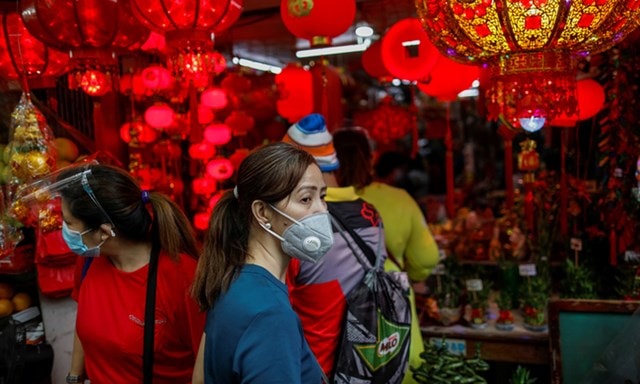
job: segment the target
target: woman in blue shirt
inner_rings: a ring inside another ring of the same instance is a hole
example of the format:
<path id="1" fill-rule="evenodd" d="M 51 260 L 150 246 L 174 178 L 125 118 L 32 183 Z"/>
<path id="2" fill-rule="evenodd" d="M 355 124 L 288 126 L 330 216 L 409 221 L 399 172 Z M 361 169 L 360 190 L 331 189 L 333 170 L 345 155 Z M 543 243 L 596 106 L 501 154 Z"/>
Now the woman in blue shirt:
<path id="1" fill-rule="evenodd" d="M 200 258 L 193 287 L 193 292 L 202 309 L 208 311 L 206 325 L 200 352 L 200 359 L 204 351 L 204 383 L 302 383 L 322 383 L 323 374 L 304 337 L 300 321 L 291 308 L 285 283 L 286 270 L 291 257 L 316 262 L 333 245 L 332 230 L 325 201 L 326 188 L 320 169 L 311 155 L 288 144 L 274 143 L 252 152 L 241 164 L 237 172 L 237 184 L 233 191 L 227 191 L 214 208 L 206 235 L 203 254 Z"/>

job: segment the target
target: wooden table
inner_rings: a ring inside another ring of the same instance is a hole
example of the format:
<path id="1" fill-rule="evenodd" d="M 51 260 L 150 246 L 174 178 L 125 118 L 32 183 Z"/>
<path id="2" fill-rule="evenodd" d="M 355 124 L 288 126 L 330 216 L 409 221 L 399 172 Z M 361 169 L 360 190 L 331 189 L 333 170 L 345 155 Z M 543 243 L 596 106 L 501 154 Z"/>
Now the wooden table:
<path id="1" fill-rule="evenodd" d="M 549 350 L 549 335 L 547 331 L 541 332 L 533 332 L 526 329 L 522 326 L 522 318 L 517 311 L 514 311 L 515 328 L 511 331 L 502 331 L 495 328 L 495 320 L 497 316 L 497 309 L 494 303 L 490 308 L 488 316 L 488 323 L 485 329 L 475 329 L 465 325 L 442 326 L 426 325 L 421 327 L 425 341 L 441 342 L 444 335 L 451 350 L 462 350 L 468 358 L 474 356 L 477 343 L 480 343 L 481 357 L 485 360 L 490 361 L 511 363 L 548 365 L 551 361 Z"/>

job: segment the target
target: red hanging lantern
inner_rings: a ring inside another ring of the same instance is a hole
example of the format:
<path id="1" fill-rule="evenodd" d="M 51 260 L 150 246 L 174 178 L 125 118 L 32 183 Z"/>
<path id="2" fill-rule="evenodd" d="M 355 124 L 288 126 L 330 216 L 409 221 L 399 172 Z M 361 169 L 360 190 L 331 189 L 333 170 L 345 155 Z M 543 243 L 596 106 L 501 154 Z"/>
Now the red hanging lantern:
<path id="1" fill-rule="evenodd" d="M 292 123 L 313 112 L 314 108 L 313 101 L 313 77 L 310 71 L 306 70 L 298 63 L 290 63 L 285 66 L 280 73 L 275 76 L 275 82 L 278 92 L 278 99 L 276 103 L 276 109 L 280 115 Z"/>
<path id="2" fill-rule="evenodd" d="M 238 169 L 241 163 L 249 154 L 249 149 L 245 148 L 239 148 L 234 151 L 229 157 L 229 159 L 233 165 L 234 169 Z"/>
<path id="3" fill-rule="evenodd" d="M 324 115 L 328 131 L 332 131 L 338 128 L 343 122 L 343 110 L 342 79 L 337 69 L 329 64 L 327 60 L 320 60 L 313 65 L 310 70 L 313 80 L 313 92 L 314 112 Z"/>
<path id="4" fill-rule="evenodd" d="M 232 111 L 229 116 L 225 119 L 224 124 L 231 128 L 235 136 L 243 136 L 254 127 L 255 122 L 253 118 L 243 111 Z"/>
<path id="5" fill-rule="evenodd" d="M 192 181 L 192 188 L 195 194 L 202 195 L 211 195 L 217 191 L 217 181 L 207 176 L 196 178 Z"/>
<path id="6" fill-rule="evenodd" d="M 213 211 L 214 208 L 217 203 L 218 203 L 222 196 L 222 192 L 218 192 L 209 199 L 208 206 L 209 211 Z"/>
<path id="7" fill-rule="evenodd" d="M 302 39 L 309 40 L 312 46 L 325 45 L 331 45 L 331 39 L 343 33 L 351 26 L 354 21 L 356 12 L 356 4 L 355 0 L 281 0 L 280 7 L 280 12 L 282 20 L 286 28 L 294 35 Z"/>
<path id="8" fill-rule="evenodd" d="M 53 80 L 69 69 L 69 55 L 65 53 L 50 48 L 30 34 L 24 25 L 20 16 L 17 12 L 11 12 L 3 11 L 2 16 L 2 29 L 0 29 L 0 76 L 8 80 L 18 80 L 24 77 L 29 82 L 30 88 L 34 86 L 33 81 L 49 79 Z"/>
<path id="9" fill-rule="evenodd" d="M 91 96 L 103 96 L 112 89 L 111 77 L 100 71 L 92 69 L 85 70 L 87 71 L 77 73 L 76 76 L 79 76 L 80 80 L 77 82 L 81 89 L 87 94 Z"/>
<path id="10" fill-rule="evenodd" d="M 383 100 L 376 109 L 369 111 L 357 113 L 354 117 L 354 122 L 356 126 L 360 126 L 366 129 L 372 139 L 376 141 L 379 145 L 389 145 L 409 134 L 412 130 L 414 125 L 416 124 L 414 114 L 407 108 L 393 104 L 391 99 L 388 98 Z"/>
<path id="11" fill-rule="evenodd" d="M 540 164 L 539 155 L 536 150 L 536 142 L 530 139 L 527 139 L 520 143 L 522 151 L 518 154 L 518 168 L 520 171 L 529 173 L 534 172 L 539 168 Z"/>
<path id="12" fill-rule="evenodd" d="M 578 114 L 570 117 L 564 114 L 554 119 L 550 122 L 550 126 L 563 127 L 574 127 L 577 121 L 580 121 L 588 119 L 594 116 L 603 108 L 605 100 L 605 93 L 603 87 L 596 81 L 592 79 L 582 79 L 577 82 L 576 89 L 578 104 Z"/>
<path id="13" fill-rule="evenodd" d="M 242 12 L 242 2 L 235 0 L 199 0 L 193 1 L 171 0 L 131 0 L 131 7 L 136 18 L 150 29 L 165 35 L 167 48 L 170 54 L 168 64 L 175 74 L 186 80 L 194 80 L 199 88 L 206 86 L 206 79 L 218 70 L 221 55 L 213 55 L 213 33 L 220 28 L 227 28 L 235 22 Z"/>
<path id="14" fill-rule="evenodd" d="M 171 107 L 166 104 L 162 103 L 157 104 L 152 106 L 147 109 L 144 114 L 144 119 L 147 124 L 152 127 L 158 129 L 164 129 L 170 127 L 174 122 L 175 113 Z"/>
<path id="15" fill-rule="evenodd" d="M 169 70 L 160 65 L 155 64 L 146 68 L 142 71 L 141 76 L 142 82 L 145 88 L 154 92 L 165 90 L 170 88 L 172 84 L 173 79 Z"/>
<path id="16" fill-rule="evenodd" d="M 215 146 L 208 142 L 204 141 L 199 143 L 193 144 L 189 147 L 188 151 L 189 155 L 192 159 L 201 160 L 207 160 L 212 158 L 216 154 L 216 150 Z"/>
<path id="17" fill-rule="evenodd" d="M 212 124 L 205 128 L 204 133 L 204 137 L 206 141 L 214 145 L 222 145 L 226 144 L 231 141 L 232 137 L 232 131 L 230 127 L 224 124 Z"/>
<path id="18" fill-rule="evenodd" d="M 147 39 L 143 44 L 140 49 L 145 52 L 154 53 L 165 53 L 166 47 L 166 42 L 165 38 L 163 34 L 152 31 Z"/>
<path id="19" fill-rule="evenodd" d="M 423 92 L 442 101 L 454 101 L 459 93 L 467 89 L 472 85 L 473 81 L 478 80 L 480 76 L 480 67 L 473 65 L 466 65 L 452 60 L 438 53 L 438 58 L 434 67 L 426 80 L 417 83 L 418 88 Z"/>
<path id="20" fill-rule="evenodd" d="M 198 105 L 198 123 L 204 125 L 210 123 L 214 118 L 214 114 L 211 108 L 202 105 Z"/>
<path id="21" fill-rule="evenodd" d="M 69 51 L 76 72 L 83 73 L 86 69 L 99 71 L 109 78 L 107 84 L 111 82 L 110 77 L 117 72 L 116 54 L 123 50 L 139 48 L 151 32 L 134 19 L 127 1 L 107 0 L 96 0 L 88 2 L 80 2 L 73 0 L 19 0 L 18 7 L 25 26 L 31 34 L 48 46 L 64 51 Z M 81 76 L 69 76 L 69 87 L 74 88 L 81 86 Z"/>
<path id="22" fill-rule="evenodd" d="M 222 109 L 226 107 L 228 103 L 226 92 L 220 88 L 210 88 L 202 92 L 200 101 L 202 105 L 212 109 Z"/>
<path id="23" fill-rule="evenodd" d="M 225 180 L 229 178 L 233 175 L 234 169 L 232 163 L 228 159 L 224 158 L 219 158 L 210 161 L 206 166 L 206 170 L 208 175 L 217 180 Z"/>
<path id="24" fill-rule="evenodd" d="M 209 212 L 199 212 L 194 215 L 193 224 L 196 229 L 201 231 L 205 231 L 208 227 L 211 213 Z"/>
<path id="25" fill-rule="evenodd" d="M 380 40 L 374 42 L 366 49 L 362 55 L 361 60 L 364 71 L 370 76 L 381 82 L 387 82 L 391 81 L 393 77 L 389 71 L 384 65 L 382 58 L 382 45 Z"/>
<path id="26" fill-rule="evenodd" d="M 182 155 L 182 151 L 179 144 L 170 140 L 165 140 L 158 143 L 153 146 L 153 154 L 162 158 L 165 158 L 169 160 L 175 160 L 179 159 Z"/>
<path id="27" fill-rule="evenodd" d="M 158 137 L 158 133 L 153 129 L 149 126 L 140 121 L 135 121 L 131 122 L 128 122 L 122 125 L 120 129 L 120 136 L 123 141 L 128 144 L 134 147 L 138 146 L 141 144 L 147 144 L 152 143 L 156 141 Z"/>
<path id="28" fill-rule="evenodd" d="M 382 38 L 381 47 L 381 54 L 384 65 L 392 75 L 400 79 L 414 81 L 419 81 L 426 78 L 435 65 L 438 57 L 438 53 L 437 49 L 431 42 L 428 35 L 424 30 L 418 18 L 405 18 L 392 25 Z"/>
<path id="29" fill-rule="evenodd" d="M 251 88 L 251 81 L 247 77 L 242 75 L 238 73 L 228 73 L 222 81 L 220 85 L 227 93 L 239 95 L 243 93 L 248 92 Z"/>

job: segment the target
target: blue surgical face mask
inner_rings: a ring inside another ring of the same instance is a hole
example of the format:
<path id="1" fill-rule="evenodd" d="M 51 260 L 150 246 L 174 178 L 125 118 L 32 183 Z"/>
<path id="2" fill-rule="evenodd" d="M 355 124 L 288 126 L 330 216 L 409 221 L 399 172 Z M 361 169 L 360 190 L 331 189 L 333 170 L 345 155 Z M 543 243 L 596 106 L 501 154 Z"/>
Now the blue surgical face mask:
<path id="1" fill-rule="evenodd" d="M 100 247 L 106 240 L 103 241 L 95 247 L 89 248 L 83 241 L 83 235 L 93 231 L 93 229 L 89 229 L 85 231 L 81 232 L 73 230 L 68 228 L 67 224 L 63 220 L 62 227 L 62 236 L 65 242 L 69 248 L 72 252 L 84 257 L 96 257 L 100 255 Z"/>

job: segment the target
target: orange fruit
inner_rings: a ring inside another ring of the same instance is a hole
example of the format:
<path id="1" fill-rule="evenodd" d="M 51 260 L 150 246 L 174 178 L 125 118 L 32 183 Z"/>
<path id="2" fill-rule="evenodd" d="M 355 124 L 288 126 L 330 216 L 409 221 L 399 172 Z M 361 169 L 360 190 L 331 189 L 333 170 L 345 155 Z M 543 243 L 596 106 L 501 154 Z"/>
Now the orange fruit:
<path id="1" fill-rule="evenodd" d="M 14 309 L 12 301 L 8 299 L 0 299 L 0 317 L 2 317 L 7 316 L 12 314 Z"/>
<path id="2" fill-rule="evenodd" d="M 10 284 L 6 283 L 0 283 L 0 299 L 11 299 L 13 296 L 14 292 L 13 288 Z"/>
<path id="3" fill-rule="evenodd" d="M 22 292 L 15 294 L 15 295 L 12 299 L 12 301 L 15 312 L 19 312 L 30 307 L 32 303 L 31 297 L 27 293 Z"/>

